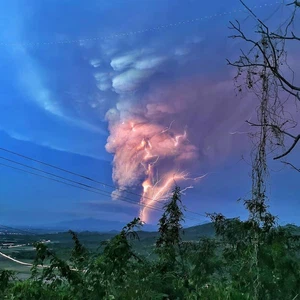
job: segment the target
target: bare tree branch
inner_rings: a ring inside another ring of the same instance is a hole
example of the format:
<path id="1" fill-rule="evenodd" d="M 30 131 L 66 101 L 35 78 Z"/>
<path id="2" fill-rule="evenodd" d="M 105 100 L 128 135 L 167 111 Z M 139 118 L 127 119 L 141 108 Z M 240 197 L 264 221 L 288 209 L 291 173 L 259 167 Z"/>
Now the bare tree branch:
<path id="1" fill-rule="evenodd" d="M 237 20 L 230 22 L 230 29 L 234 31 L 230 38 L 243 40 L 248 43 L 249 49 L 247 52 L 241 49 L 239 59 L 233 62 L 227 59 L 228 65 L 236 67 L 238 72 L 235 78 L 238 90 L 242 92 L 242 84 L 238 83 L 238 78 L 243 75 L 244 85 L 257 96 L 260 101 L 260 105 L 256 109 L 265 110 L 261 114 L 257 124 L 246 121 L 251 126 L 261 127 L 260 131 L 257 135 L 261 134 L 264 130 L 268 140 L 268 144 L 272 153 L 279 147 L 284 147 L 284 136 L 293 139 L 292 144 L 287 150 L 283 148 L 283 153 L 272 159 L 277 160 L 288 155 L 296 146 L 300 139 L 300 135 L 295 135 L 288 132 L 291 127 L 287 130 L 285 124 L 295 123 L 291 116 L 289 118 L 283 107 L 291 95 L 300 102 L 300 86 L 294 83 L 295 74 L 288 64 L 287 60 L 286 41 L 300 42 L 300 37 L 291 30 L 296 19 L 296 11 L 300 4 L 300 0 L 296 0 L 288 5 L 294 5 L 293 13 L 274 31 L 270 30 L 266 23 L 261 20 L 242 0 L 239 0 L 257 24 L 257 30 L 254 32 L 259 35 L 258 39 L 248 36 L 242 28 L 241 23 Z M 285 75 L 285 66 L 292 72 L 291 79 Z M 265 106 L 261 105 L 266 92 L 268 96 Z M 282 100 L 283 94 L 280 92 L 286 92 L 287 100 Z M 267 85 L 259 84 L 267 81 Z"/>
<path id="2" fill-rule="evenodd" d="M 290 166 L 295 170 L 299 172 L 300 172 L 300 168 L 295 167 L 294 165 L 288 162 L 282 161 L 281 162 L 283 163 Z"/>
<path id="3" fill-rule="evenodd" d="M 295 0 L 294 2 L 287 4 L 287 6 L 294 5 L 300 7 L 300 1 Z"/>
<path id="4" fill-rule="evenodd" d="M 282 133 L 294 139 L 297 139 L 298 137 L 299 136 L 295 136 L 281 129 L 282 128 L 277 125 L 271 124 L 264 124 L 264 127 L 265 126 L 270 127 L 276 130 L 280 131 L 280 133 Z M 259 127 L 263 126 L 263 125 L 259 124 L 252 123 L 252 122 L 247 121 L 245 122 L 249 124 L 249 125 Z"/>
<path id="5" fill-rule="evenodd" d="M 280 35 L 276 33 L 271 32 L 273 33 L 270 34 L 270 38 L 273 39 L 280 39 L 291 40 L 300 41 L 300 37 L 296 36 L 293 31 L 292 33 L 291 31 L 291 36 L 286 36 Z"/>
<path id="6" fill-rule="evenodd" d="M 298 135 L 294 140 L 294 141 L 290 148 L 285 152 L 279 156 L 272 158 L 275 160 L 277 160 L 283 157 L 288 155 L 295 147 L 299 141 L 300 139 L 300 135 Z"/>
<path id="7" fill-rule="evenodd" d="M 300 139 L 300 134 L 296 136 L 293 135 L 283 130 L 282 129 L 280 126 L 272 124 L 257 124 L 247 121 L 246 122 L 251 126 L 260 127 L 265 126 L 270 127 L 280 132 L 281 133 L 290 137 L 294 140 L 292 144 L 287 151 L 286 151 L 282 154 L 272 159 L 277 160 L 286 156 L 293 150 L 299 141 Z"/>
<path id="8" fill-rule="evenodd" d="M 242 55 L 238 61 L 234 62 L 227 60 L 228 64 L 239 68 L 256 67 L 264 67 L 266 63 L 267 70 L 268 68 L 277 79 L 282 89 L 298 99 L 300 102 L 300 86 L 294 85 L 293 82 L 289 81 L 285 76 L 281 74 L 279 66 L 279 59 L 282 53 L 283 52 L 278 50 L 272 41 L 275 39 L 286 40 L 292 39 L 296 40 L 300 40 L 293 32 L 291 37 L 287 37 L 287 35 L 280 35 L 276 33 L 271 32 L 266 24 L 262 22 L 244 2 L 240 0 L 242 4 L 257 21 L 259 25 L 259 29 L 256 33 L 260 33 L 266 37 L 267 41 L 267 47 L 271 48 L 272 53 L 271 57 L 267 55 L 264 47 L 263 42 L 258 42 L 251 39 L 247 37 L 241 29 L 240 22 L 236 20 L 236 24 L 230 22 L 231 26 L 230 29 L 235 30 L 238 34 L 229 36 L 232 38 L 238 38 L 250 43 L 253 47 L 250 51 L 250 53 L 253 49 L 257 49 L 262 56 L 265 61 L 260 63 L 253 61 L 251 61 L 249 57 L 242 52 Z M 294 18 L 294 15 L 292 15 L 291 19 L 287 26 L 288 27 Z M 294 1 L 296 2 L 291 4 L 299 5 L 299 1 Z"/>

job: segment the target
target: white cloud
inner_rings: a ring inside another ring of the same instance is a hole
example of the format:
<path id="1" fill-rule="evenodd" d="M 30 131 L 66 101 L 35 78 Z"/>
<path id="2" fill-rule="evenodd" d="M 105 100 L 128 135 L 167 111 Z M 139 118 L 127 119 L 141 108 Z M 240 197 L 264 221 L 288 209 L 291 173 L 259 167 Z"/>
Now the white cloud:
<path id="1" fill-rule="evenodd" d="M 53 100 L 53 99 L 50 94 L 50 91 L 44 88 L 40 87 L 40 89 L 37 89 L 35 93 L 36 94 L 36 98 L 40 105 L 47 111 L 48 111 L 53 114 L 58 116 L 62 116 L 62 113 L 57 102 Z"/>
<path id="2" fill-rule="evenodd" d="M 89 104 L 91 108 L 96 108 L 105 103 L 106 100 L 105 99 L 100 97 L 96 97 L 96 99 L 94 98 L 89 101 Z"/>
<path id="3" fill-rule="evenodd" d="M 102 91 L 106 91 L 110 89 L 112 86 L 110 82 L 99 82 L 101 83 L 97 83 L 97 85 L 98 89 Z"/>
<path id="4" fill-rule="evenodd" d="M 113 39 L 111 40 L 101 41 L 100 48 L 103 55 L 106 56 L 110 57 L 118 52 L 118 48 L 117 43 L 118 45 L 118 41 L 117 39 Z"/>
<path id="5" fill-rule="evenodd" d="M 111 84 L 110 74 L 108 73 L 95 73 L 94 76 L 97 82 L 97 86 L 99 90 L 104 91 L 108 90 L 110 89 L 112 85 Z"/>
<path id="6" fill-rule="evenodd" d="M 116 71 L 122 71 L 126 69 L 127 68 L 131 67 L 139 56 L 139 53 L 136 51 L 129 53 L 122 56 L 116 57 L 111 60 L 111 67 Z"/>
<path id="7" fill-rule="evenodd" d="M 101 60 L 99 59 L 91 59 L 90 62 L 91 65 L 95 68 L 99 67 L 101 64 Z"/>
<path id="8" fill-rule="evenodd" d="M 16 130 L 13 130 L 1 129 L 12 138 L 17 140 L 22 141 L 30 142 L 32 140 L 27 136 L 25 135 L 15 131 Z"/>
<path id="9" fill-rule="evenodd" d="M 197 36 L 189 36 L 191 37 L 187 37 L 183 45 L 176 47 L 174 53 L 177 56 L 183 56 L 188 55 L 191 51 L 191 47 L 192 47 L 197 44 L 201 43 L 204 39 L 203 37 Z"/>
<path id="10" fill-rule="evenodd" d="M 101 134 L 105 135 L 107 133 L 104 129 L 89 123 L 84 121 L 85 120 L 71 118 L 64 116 L 63 119 L 69 123 L 71 125 L 87 130 Z"/>
<path id="11" fill-rule="evenodd" d="M 99 72 L 94 74 L 94 78 L 98 81 L 102 81 L 110 79 L 109 78 L 109 74 L 107 73 L 101 72 L 103 73 Z"/>
<path id="12" fill-rule="evenodd" d="M 113 87 L 116 92 L 120 94 L 122 93 L 131 92 L 135 91 L 143 82 L 153 74 L 153 71 L 145 70 L 141 70 L 131 69 L 127 71 L 123 73 L 122 73 L 114 78 L 113 79 L 112 84 L 113 82 Z"/>
<path id="13" fill-rule="evenodd" d="M 29 136 L 27 136 L 14 130 L 10 130 L 2 128 L 0 128 L 1 129 L 12 138 L 21 141 L 33 143 L 33 144 L 48 148 L 54 150 L 58 151 L 71 153 L 84 156 L 89 157 L 100 160 L 108 161 L 105 157 L 93 153 L 87 149 L 82 149 L 82 147 L 78 147 L 77 145 L 73 146 L 73 147 L 67 143 L 66 145 L 62 146 L 60 142 L 46 140 L 43 138 L 37 140 L 33 137 Z"/>
<path id="14" fill-rule="evenodd" d="M 106 131 L 101 128 L 90 123 L 82 119 L 78 118 L 71 117 L 65 114 L 63 110 L 60 107 L 59 102 L 55 100 L 51 92 L 46 88 L 45 88 L 40 79 L 38 71 L 33 68 L 28 72 L 26 77 L 21 75 L 21 81 L 24 86 L 29 94 L 30 98 L 38 104 L 41 108 L 59 118 L 63 120 L 68 124 L 90 131 L 97 132 L 101 134 L 106 134 Z"/>
<path id="15" fill-rule="evenodd" d="M 36 102 L 38 105 L 50 113 L 58 116 L 62 116 L 62 112 L 59 105 L 57 101 L 55 101 L 53 96 L 49 90 L 45 86 L 43 81 L 44 75 L 33 59 L 30 57 L 25 49 L 20 49 L 18 54 L 19 58 L 22 62 L 19 68 L 19 77 L 21 85 L 25 88 L 25 90 L 32 101 Z"/>
<path id="16" fill-rule="evenodd" d="M 108 110 L 105 116 L 105 119 L 108 121 L 112 121 L 110 122 L 117 121 L 120 119 L 120 113 L 116 108 L 112 108 Z"/>
<path id="17" fill-rule="evenodd" d="M 134 68 L 141 70 L 157 68 L 159 66 L 164 62 L 166 61 L 166 58 L 164 57 L 160 57 L 150 56 L 137 61 L 134 66 L 136 67 Z"/>

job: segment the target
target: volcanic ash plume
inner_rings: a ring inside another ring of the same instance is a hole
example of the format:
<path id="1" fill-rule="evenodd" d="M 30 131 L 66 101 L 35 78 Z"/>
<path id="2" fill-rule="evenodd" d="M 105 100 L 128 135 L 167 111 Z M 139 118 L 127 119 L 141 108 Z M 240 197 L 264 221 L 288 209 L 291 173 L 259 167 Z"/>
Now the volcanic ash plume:
<path id="1" fill-rule="evenodd" d="M 182 167 L 198 158 L 197 148 L 189 142 L 187 135 L 187 131 L 174 128 L 174 120 L 165 126 L 161 120 L 154 121 L 148 117 L 148 111 L 139 112 L 126 110 L 126 114 L 116 109 L 108 111 L 107 116 L 110 133 L 106 146 L 107 151 L 114 154 L 113 165 L 113 180 L 119 189 L 112 194 L 116 198 L 120 195 L 120 191 L 141 185 L 143 192 L 141 200 L 143 207 L 140 212 L 140 217 L 142 221 L 149 222 L 149 208 L 153 207 L 156 202 L 164 200 L 168 195 L 175 183 L 189 179 L 187 173 L 180 171 Z"/>

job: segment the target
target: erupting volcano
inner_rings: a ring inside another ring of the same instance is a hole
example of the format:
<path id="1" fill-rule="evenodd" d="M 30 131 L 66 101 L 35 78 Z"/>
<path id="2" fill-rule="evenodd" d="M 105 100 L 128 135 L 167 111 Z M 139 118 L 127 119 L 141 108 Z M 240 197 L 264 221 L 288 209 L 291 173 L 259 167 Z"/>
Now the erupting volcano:
<path id="1" fill-rule="evenodd" d="M 172 128 L 173 122 L 166 128 L 158 123 L 152 123 L 146 118 L 139 117 L 127 119 L 122 119 L 120 112 L 116 110 L 111 110 L 108 115 L 110 123 L 110 135 L 108 139 L 106 147 L 107 151 L 114 154 L 113 166 L 113 179 L 117 186 L 122 190 L 131 187 L 141 185 L 143 189 L 142 196 L 140 200 L 142 207 L 140 211 L 140 217 L 142 221 L 149 222 L 149 208 L 153 207 L 157 202 L 165 200 L 169 195 L 170 191 L 175 184 L 183 180 L 188 180 L 188 172 L 179 171 L 185 161 L 191 161 L 197 158 L 197 148 L 188 141 L 186 129 L 181 133 Z M 118 196 L 119 192 L 114 194 Z"/>
<path id="2" fill-rule="evenodd" d="M 114 155 L 113 162 L 113 180 L 118 189 L 111 196 L 116 199 L 121 196 L 123 192 L 141 187 L 138 192 L 141 196 L 140 203 L 143 207 L 140 212 L 141 219 L 145 222 L 150 222 L 150 208 L 154 206 L 162 207 L 160 202 L 170 197 L 170 193 L 176 184 L 184 188 L 193 184 L 195 179 L 192 177 L 208 171 L 208 166 L 221 162 L 232 149 L 231 145 L 234 137 L 228 133 L 237 129 L 244 119 L 248 119 L 249 107 L 245 106 L 239 110 L 238 117 L 232 113 L 234 107 L 238 107 L 240 100 L 236 97 L 226 97 L 222 95 L 231 87 L 227 82 L 217 84 L 213 82 L 196 77 L 190 77 L 169 83 L 158 83 L 140 92 L 131 93 L 127 92 L 120 94 L 116 107 L 109 110 L 106 114 L 110 134 L 107 141 L 106 150 Z M 208 89 L 211 94 L 206 94 Z"/>

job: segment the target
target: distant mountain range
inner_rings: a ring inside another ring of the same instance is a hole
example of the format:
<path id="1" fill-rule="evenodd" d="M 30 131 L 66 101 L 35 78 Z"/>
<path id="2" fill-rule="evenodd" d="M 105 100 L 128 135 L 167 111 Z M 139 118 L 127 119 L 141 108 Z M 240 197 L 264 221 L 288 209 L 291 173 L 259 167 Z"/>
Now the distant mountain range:
<path id="1" fill-rule="evenodd" d="M 31 227 L 27 226 L 5 226 L 0 225 L 0 233 L 21 234 L 29 234 L 36 233 L 34 234 L 52 233 L 65 232 L 69 230 L 72 230 L 76 232 L 91 232 L 108 233 L 113 235 L 118 233 L 126 224 L 126 222 L 109 221 L 91 218 L 82 219 L 66 221 L 48 225 L 43 225 Z M 184 230 L 187 239 L 193 239 L 199 237 L 199 233 L 202 236 L 212 236 L 216 233 L 214 227 L 212 223 L 207 222 L 199 225 L 186 228 Z M 150 225 L 146 224 L 141 229 L 142 232 L 151 234 L 156 234 L 158 230 L 158 226 L 154 225 Z M 288 224 L 284 226 L 292 226 L 296 232 L 300 232 L 300 227 L 293 225 Z"/>
<path id="2" fill-rule="evenodd" d="M 87 218 L 85 219 L 81 219 L 65 221 L 46 225 L 43 224 L 39 225 L 35 225 L 34 227 L 28 226 L 15 226 L 11 225 L 10 228 L 15 228 L 15 230 L 19 230 L 40 233 L 61 232 L 71 230 L 78 232 L 89 231 L 100 232 L 104 233 L 111 232 L 118 232 L 128 223 L 124 222 L 120 222 L 103 220 L 91 218 Z M 157 226 L 147 224 L 143 226 L 143 231 L 157 231 Z"/>

